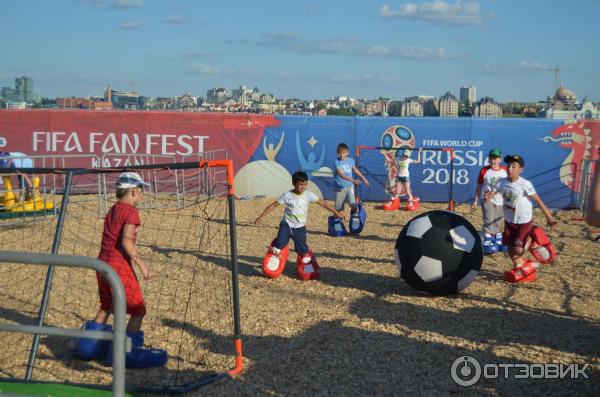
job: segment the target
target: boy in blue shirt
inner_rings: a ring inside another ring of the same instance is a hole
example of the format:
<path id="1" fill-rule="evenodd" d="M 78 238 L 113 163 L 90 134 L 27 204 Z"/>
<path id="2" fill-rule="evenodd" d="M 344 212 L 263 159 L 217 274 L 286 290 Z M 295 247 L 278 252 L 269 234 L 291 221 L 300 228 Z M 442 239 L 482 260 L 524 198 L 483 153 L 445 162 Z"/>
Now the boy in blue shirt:
<path id="1" fill-rule="evenodd" d="M 344 143 L 340 143 L 337 147 L 337 153 L 338 157 L 335 161 L 335 178 L 336 184 L 335 207 L 336 211 L 343 212 L 346 202 L 350 207 L 352 213 L 356 212 L 358 208 L 356 203 L 355 186 L 357 186 L 361 183 L 360 178 L 364 182 L 366 186 L 369 186 L 369 182 L 355 165 L 354 160 L 348 156 L 349 151 L 348 146 Z M 353 174 L 357 175 L 356 179 L 353 178 Z"/>

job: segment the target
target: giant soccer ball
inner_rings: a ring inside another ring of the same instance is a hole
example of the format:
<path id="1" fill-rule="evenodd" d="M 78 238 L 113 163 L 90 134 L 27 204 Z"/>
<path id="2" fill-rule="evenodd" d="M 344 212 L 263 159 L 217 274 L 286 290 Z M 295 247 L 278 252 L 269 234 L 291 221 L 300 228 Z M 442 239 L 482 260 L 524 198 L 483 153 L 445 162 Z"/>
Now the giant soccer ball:
<path id="1" fill-rule="evenodd" d="M 414 289 L 437 295 L 453 294 L 464 289 L 472 283 L 480 271 L 483 259 L 482 243 L 478 232 L 464 217 L 448 211 L 436 210 L 419 215 L 408 222 L 399 234 L 395 247 L 395 260 L 402 279 Z"/>

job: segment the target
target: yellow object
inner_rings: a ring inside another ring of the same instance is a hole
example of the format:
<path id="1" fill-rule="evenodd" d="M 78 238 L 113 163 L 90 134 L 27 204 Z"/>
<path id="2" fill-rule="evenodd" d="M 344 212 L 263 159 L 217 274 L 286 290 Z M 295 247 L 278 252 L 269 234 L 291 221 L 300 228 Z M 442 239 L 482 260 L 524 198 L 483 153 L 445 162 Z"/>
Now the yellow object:
<path id="1" fill-rule="evenodd" d="M 40 182 L 38 177 L 33 178 L 33 196 L 32 198 L 21 203 L 17 203 L 17 198 L 12 188 L 10 176 L 6 175 L 2 177 L 5 185 L 5 193 L 3 197 L 4 212 L 32 212 L 53 209 L 53 202 L 45 202 L 39 191 Z"/>

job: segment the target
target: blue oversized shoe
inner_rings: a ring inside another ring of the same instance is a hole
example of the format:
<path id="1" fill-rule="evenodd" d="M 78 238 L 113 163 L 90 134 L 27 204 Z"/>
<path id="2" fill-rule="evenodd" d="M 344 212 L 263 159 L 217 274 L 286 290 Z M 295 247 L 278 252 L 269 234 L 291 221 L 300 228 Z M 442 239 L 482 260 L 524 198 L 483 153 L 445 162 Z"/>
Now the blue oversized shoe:
<path id="1" fill-rule="evenodd" d="M 366 211 L 361 203 L 357 204 L 358 210 L 355 212 L 351 212 L 349 223 L 349 230 L 351 234 L 355 234 L 357 235 L 361 233 L 363 229 L 366 222 L 367 216 Z"/>
<path id="2" fill-rule="evenodd" d="M 147 348 L 143 348 L 144 340 L 144 334 L 142 330 L 136 333 L 127 332 L 127 337 L 131 339 L 132 347 L 131 352 L 126 353 L 125 362 L 126 368 L 141 368 L 160 367 L 165 365 L 168 359 L 166 351 L 161 349 Z M 112 348 L 109 348 L 104 359 L 104 364 L 108 366 L 112 366 Z"/>
<path id="3" fill-rule="evenodd" d="M 78 338 L 74 340 L 74 348 L 73 352 L 76 357 L 86 360 L 89 360 L 101 357 L 105 355 L 106 351 L 110 344 L 111 341 L 88 338 Z M 91 321 L 87 321 L 82 328 L 86 330 L 97 331 L 112 331 L 112 326 L 98 323 Z"/>
<path id="4" fill-rule="evenodd" d="M 495 237 L 495 241 L 497 246 L 498 246 L 498 251 L 501 252 L 506 252 L 508 251 L 508 247 L 507 246 L 502 244 L 502 233 L 497 233 Z"/>
<path id="5" fill-rule="evenodd" d="M 489 255 L 489 254 L 493 254 L 498 252 L 499 248 L 496 242 L 495 236 L 491 236 L 490 234 L 486 233 L 485 232 L 483 242 L 483 246 L 484 254 Z"/>
<path id="6" fill-rule="evenodd" d="M 330 236 L 337 237 L 342 237 L 347 235 L 347 232 L 344 224 L 343 223 L 342 219 L 338 218 L 334 216 L 329 216 L 328 219 L 328 232 Z"/>

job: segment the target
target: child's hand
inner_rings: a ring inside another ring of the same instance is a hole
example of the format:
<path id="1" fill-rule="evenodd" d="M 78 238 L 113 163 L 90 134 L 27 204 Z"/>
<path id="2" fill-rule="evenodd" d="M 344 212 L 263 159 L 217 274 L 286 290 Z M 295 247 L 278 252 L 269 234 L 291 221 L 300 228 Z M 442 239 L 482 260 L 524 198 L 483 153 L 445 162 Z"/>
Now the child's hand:
<path id="1" fill-rule="evenodd" d="M 144 265 L 145 266 L 140 266 L 140 269 L 145 280 L 150 280 L 152 277 L 150 270 Z"/>
<path id="2" fill-rule="evenodd" d="M 359 179 L 354 179 L 353 182 L 353 184 L 357 186 L 361 183 Z"/>
<path id="3" fill-rule="evenodd" d="M 472 205 L 472 209 L 474 210 L 478 208 L 478 204 L 477 201 L 474 201 Z"/>
<path id="4" fill-rule="evenodd" d="M 336 210 L 335 215 L 336 217 L 344 220 L 346 219 L 345 216 L 345 214 L 341 212 L 337 211 Z"/>
<path id="5" fill-rule="evenodd" d="M 552 217 L 551 217 L 547 219 L 547 225 L 552 229 L 556 226 L 558 222 Z"/>
<path id="6" fill-rule="evenodd" d="M 367 187 L 369 186 L 369 183 L 367 179 L 365 177 L 364 182 Z"/>
<path id="7" fill-rule="evenodd" d="M 485 193 L 484 196 L 485 201 L 487 201 L 489 202 L 492 198 L 494 196 L 495 192 L 491 191 L 489 191 Z"/>

